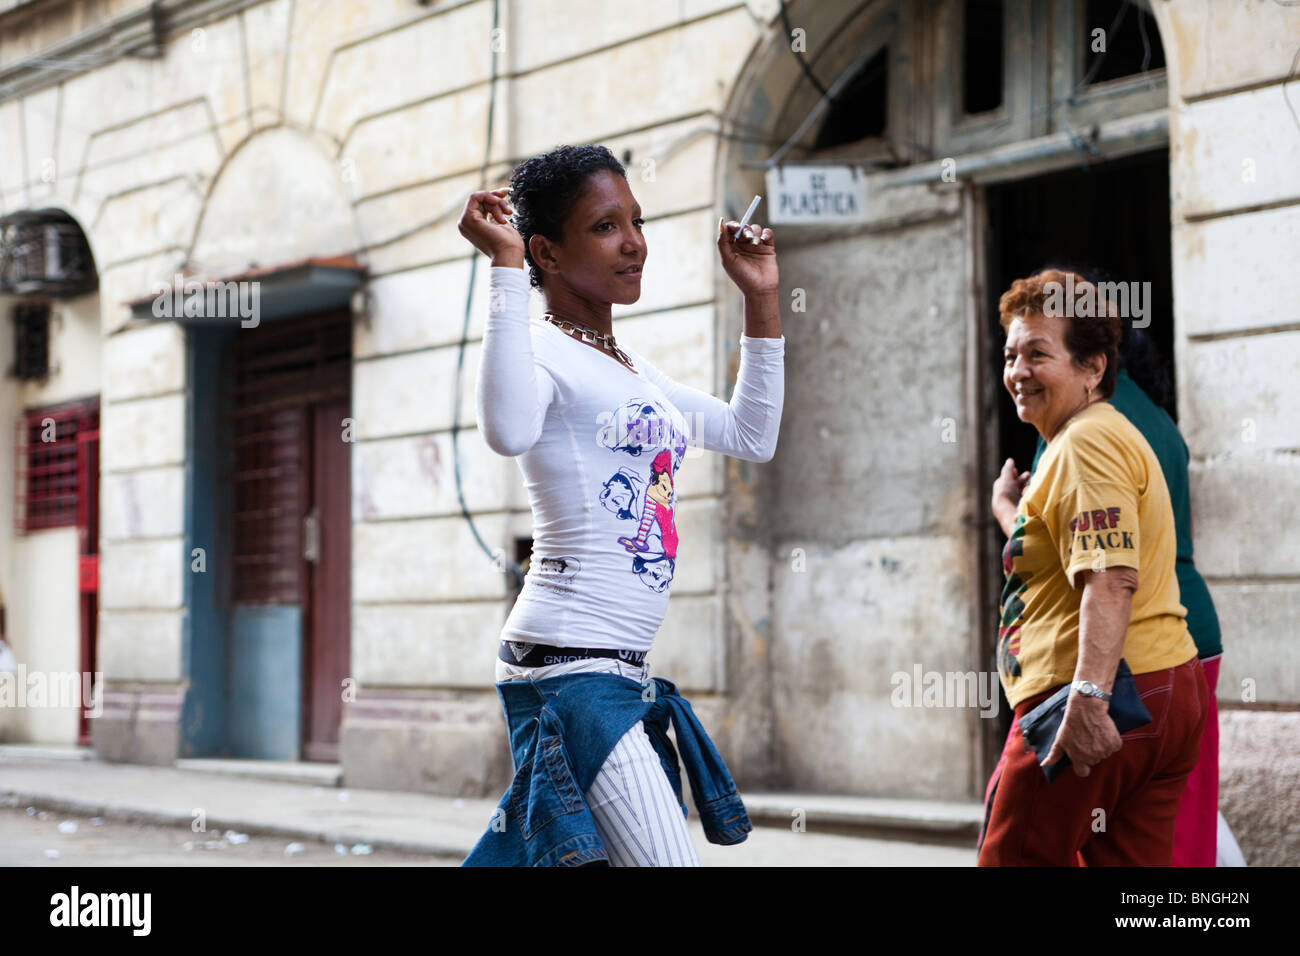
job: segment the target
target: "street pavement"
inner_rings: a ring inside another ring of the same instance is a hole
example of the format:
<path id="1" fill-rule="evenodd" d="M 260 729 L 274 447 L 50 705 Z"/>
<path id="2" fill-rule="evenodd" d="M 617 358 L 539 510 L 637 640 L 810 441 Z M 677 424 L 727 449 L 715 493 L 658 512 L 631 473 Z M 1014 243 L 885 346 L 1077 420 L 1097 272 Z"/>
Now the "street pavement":
<path id="1" fill-rule="evenodd" d="M 487 827 L 498 799 L 441 797 L 429 794 L 357 789 L 278 780 L 257 779 L 178 768 L 106 763 L 96 759 L 56 759 L 19 748 L 0 746 L 0 865 L 457 865 Z M 744 843 L 730 848 L 709 844 L 692 812 L 689 824 L 704 866 L 973 866 L 974 848 L 817 832 L 795 832 L 790 825 L 757 826 Z"/>
<path id="2" fill-rule="evenodd" d="M 82 867 L 227 866 L 457 866 L 461 858 L 402 853 L 358 844 L 346 845 L 220 830 L 195 833 L 187 827 L 122 822 L 116 820 L 40 810 L 35 806 L 0 809 L 0 866 Z"/>

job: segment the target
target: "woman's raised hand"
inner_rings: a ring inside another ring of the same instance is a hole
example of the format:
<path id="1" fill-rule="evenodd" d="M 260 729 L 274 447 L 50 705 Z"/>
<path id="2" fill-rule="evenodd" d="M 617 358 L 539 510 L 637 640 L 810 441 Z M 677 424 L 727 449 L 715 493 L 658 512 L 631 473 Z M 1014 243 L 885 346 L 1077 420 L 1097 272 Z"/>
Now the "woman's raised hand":
<path id="1" fill-rule="evenodd" d="M 509 217 L 514 211 L 508 199 L 509 187 L 503 187 L 495 190 L 473 192 L 470 196 L 458 224 L 459 232 L 480 251 L 489 256 L 494 266 L 521 268 L 525 265 L 523 240 L 519 233 L 509 221 Z"/>
<path id="2" fill-rule="evenodd" d="M 720 220 L 717 241 L 723 267 L 727 274 L 744 295 L 776 294 L 779 286 L 779 279 L 773 230 L 754 224 L 748 225 L 741 236 L 735 237 L 740 222 Z"/>
<path id="3" fill-rule="evenodd" d="M 995 480 L 992 491 L 991 509 L 996 519 L 1006 535 L 1010 538 L 1014 525 L 1015 518 L 1024 489 L 1031 476 L 1031 472 L 1018 473 L 1013 459 L 1008 458 L 1004 464 L 999 477 Z"/>

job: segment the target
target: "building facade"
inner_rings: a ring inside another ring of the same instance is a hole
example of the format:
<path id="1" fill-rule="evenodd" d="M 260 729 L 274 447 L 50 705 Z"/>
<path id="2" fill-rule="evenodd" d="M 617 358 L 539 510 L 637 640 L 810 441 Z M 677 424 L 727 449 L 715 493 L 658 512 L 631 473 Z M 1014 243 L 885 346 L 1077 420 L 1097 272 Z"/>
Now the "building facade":
<path id="1" fill-rule="evenodd" d="M 787 337 L 787 400 L 777 458 L 761 466 L 694 452 L 682 470 L 679 571 L 652 665 L 689 692 L 743 788 L 964 800 L 980 797 L 1009 718 L 1004 706 L 900 706 L 898 674 L 991 680 L 1000 548 L 986 503 L 1000 461 L 1027 448 L 997 379 L 997 296 L 1009 280 L 1054 257 L 1103 262 L 1121 279 L 1149 282 L 1150 333 L 1174 363 L 1177 417 L 1191 451 L 1197 557 L 1223 619 L 1222 806 L 1253 863 L 1295 859 L 1300 725 L 1300 550 L 1291 531 L 1300 501 L 1300 334 L 1293 263 L 1300 246 L 1299 10 L 1263 0 L 993 0 L 692 0 L 615 13 L 600 0 L 174 0 L 5 0 L 0 3 L 0 217 L 13 224 L 52 209 L 79 226 L 94 262 L 94 293 L 0 288 L 0 310 L 46 304 L 51 370 L 0 384 L 0 585 L 14 657 L 31 669 L 103 672 L 102 713 L 88 725 L 95 750 L 109 759 L 164 763 L 186 755 L 339 761 L 348 784 L 487 796 L 509 780 L 509 754 L 492 682 L 494 643 L 512 598 L 508 565 L 527 557 L 531 520 L 516 464 L 490 453 L 474 429 L 474 386 L 487 280 L 454 226 L 470 190 L 503 182 L 516 162 L 560 143 L 603 142 L 622 158 L 645 217 L 649 256 L 642 300 L 616 311 L 616 334 L 677 380 L 726 396 L 737 364 L 741 308 L 712 247 L 717 217 L 743 211 L 787 167 L 847 168 L 864 180 L 866 203 L 855 221 L 777 226 Z M 26 527 L 31 446 L 17 423 L 62 403 L 98 401 L 98 445 L 95 526 Z M 80 732 L 75 709 L 28 710 L 5 717 L 9 739 L 73 743 Z M 230 289 L 229 311 L 186 314 L 186 290 Z M 96 614 L 85 623 L 86 536 L 97 541 Z"/>

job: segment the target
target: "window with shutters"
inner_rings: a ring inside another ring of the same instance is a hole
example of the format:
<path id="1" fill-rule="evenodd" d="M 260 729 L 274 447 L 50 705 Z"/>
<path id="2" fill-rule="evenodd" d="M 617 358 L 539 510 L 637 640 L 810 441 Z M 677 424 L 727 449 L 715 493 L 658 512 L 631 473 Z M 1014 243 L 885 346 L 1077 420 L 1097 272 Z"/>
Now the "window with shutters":
<path id="1" fill-rule="evenodd" d="M 46 378 L 49 373 L 49 331 L 50 309 L 48 303 L 42 302 L 23 301 L 15 305 L 12 313 L 14 337 L 14 363 L 12 373 L 19 380 L 38 380 Z"/>
<path id="2" fill-rule="evenodd" d="M 78 521 L 78 501 L 86 492 L 87 478 L 79 468 L 80 436 L 98 432 L 99 423 L 99 401 L 93 399 L 25 411 L 18 421 L 16 438 L 15 523 L 18 533 L 76 525 Z"/>

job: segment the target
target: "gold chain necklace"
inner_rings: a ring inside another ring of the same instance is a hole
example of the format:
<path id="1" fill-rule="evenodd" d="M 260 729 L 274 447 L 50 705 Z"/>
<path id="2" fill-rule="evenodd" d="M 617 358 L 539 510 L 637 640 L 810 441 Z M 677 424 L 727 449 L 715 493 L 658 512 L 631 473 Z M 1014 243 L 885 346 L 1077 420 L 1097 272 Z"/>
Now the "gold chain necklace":
<path id="1" fill-rule="evenodd" d="M 597 344 L 630 369 L 635 371 L 632 361 L 616 344 L 612 334 L 598 332 L 588 327 L 579 325 L 568 320 L 559 318 L 552 313 L 547 312 L 542 315 L 544 319 L 567 333 L 578 333 L 583 341 L 589 344 Z"/>

